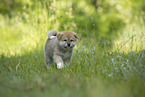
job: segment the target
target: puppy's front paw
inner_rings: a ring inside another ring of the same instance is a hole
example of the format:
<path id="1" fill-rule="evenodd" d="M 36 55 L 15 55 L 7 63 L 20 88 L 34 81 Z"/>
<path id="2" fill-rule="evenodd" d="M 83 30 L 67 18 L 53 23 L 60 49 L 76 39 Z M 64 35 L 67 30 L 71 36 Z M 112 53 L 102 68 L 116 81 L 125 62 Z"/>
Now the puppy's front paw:
<path id="1" fill-rule="evenodd" d="M 64 68 L 64 64 L 62 63 L 58 63 L 57 66 L 58 69 Z"/>

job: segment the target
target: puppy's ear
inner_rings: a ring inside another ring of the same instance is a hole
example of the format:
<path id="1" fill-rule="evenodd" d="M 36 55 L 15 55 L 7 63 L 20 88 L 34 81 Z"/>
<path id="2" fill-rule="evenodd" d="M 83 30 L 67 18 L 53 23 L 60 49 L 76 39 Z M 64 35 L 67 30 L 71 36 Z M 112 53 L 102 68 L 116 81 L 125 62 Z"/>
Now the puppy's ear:
<path id="1" fill-rule="evenodd" d="M 77 39 L 79 39 L 79 35 L 74 32 L 72 33 L 74 33 L 74 37 Z"/>
<path id="2" fill-rule="evenodd" d="M 57 34 L 57 38 L 60 40 L 63 35 L 63 32 L 61 32 Z"/>

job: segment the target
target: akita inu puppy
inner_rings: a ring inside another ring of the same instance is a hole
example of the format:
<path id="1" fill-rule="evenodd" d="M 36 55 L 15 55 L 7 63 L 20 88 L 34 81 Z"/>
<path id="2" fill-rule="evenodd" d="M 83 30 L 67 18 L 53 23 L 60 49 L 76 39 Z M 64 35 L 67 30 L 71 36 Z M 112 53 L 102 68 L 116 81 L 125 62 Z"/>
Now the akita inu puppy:
<path id="1" fill-rule="evenodd" d="M 54 63 L 57 64 L 57 68 L 59 69 L 64 67 L 70 63 L 71 61 L 72 56 L 73 54 L 74 46 L 76 45 L 77 41 L 78 37 L 79 38 L 78 34 L 74 33 L 76 32 L 68 31 L 64 31 L 57 34 L 57 31 L 53 30 L 52 30 L 48 32 L 48 38 L 45 45 L 45 61 L 48 68 L 50 68 L 50 65 L 54 59 Z"/>

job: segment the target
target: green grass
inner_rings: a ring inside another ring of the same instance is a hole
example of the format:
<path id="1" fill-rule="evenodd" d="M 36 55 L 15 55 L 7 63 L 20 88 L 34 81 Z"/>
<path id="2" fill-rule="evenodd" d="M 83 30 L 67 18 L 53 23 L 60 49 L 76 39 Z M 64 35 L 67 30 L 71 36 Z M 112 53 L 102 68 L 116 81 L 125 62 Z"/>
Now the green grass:
<path id="1" fill-rule="evenodd" d="M 32 9 L 27 10 L 29 13 L 17 14 L 10 18 L 6 15 L 4 16 L 0 14 L 0 72 L 0 97 L 144 97 L 145 95 L 145 47 L 144 43 L 145 39 L 144 32 L 144 23 L 142 26 L 135 24 L 135 28 L 131 25 L 127 25 L 123 32 L 118 39 L 114 40 L 113 43 L 114 44 L 112 48 L 108 48 L 108 47 L 104 45 L 104 49 L 99 47 L 100 42 L 95 39 L 95 37 L 83 37 L 83 30 L 77 29 L 78 33 L 80 37 L 76 46 L 75 49 L 72 61 L 69 67 L 64 68 L 59 70 L 52 64 L 52 68 L 49 70 L 46 68 L 44 60 L 44 45 L 47 38 L 47 31 L 51 29 L 63 29 L 58 26 L 62 26 L 59 21 L 55 20 L 48 22 L 49 18 L 49 14 L 47 17 L 47 8 L 41 9 L 42 5 L 40 3 L 40 10 L 36 8 L 31 14 Z M 72 20 L 69 25 L 65 25 L 64 29 L 77 30 L 72 27 L 73 23 Z M 88 35 L 88 30 L 86 29 L 85 35 Z M 42 11 L 42 14 L 38 14 Z M 108 44 L 106 43 L 100 43 L 102 44 Z"/>
<path id="2" fill-rule="evenodd" d="M 145 59 L 145 51 L 142 51 L 136 54 L 133 52 L 128 53 L 130 54 L 116 53 L 110 52 L 110 53 L 102 51 L 103 52 L 93 49 L 87 52 L 85 46 L 79 46 L 77 50 L 75 50 L 74 56 L 71 64 L 69 67 L 59 70 L 52 66 L 52 69 L 48 70 L 44 64 L 43 49 L 39 51 L 35 50 L 33 52 L 29 52 L 20 56 L 21 55 L 16 55 L 9 57 L 5 55 L 1 55 L 0 61 L 1 65 L 0 70 L 0 91 L 1 97 L 18 96 L 34 96 L 38 97 L 42 96 L 46 97 L 51 96 L 55 97 L 56 96 L 66 97 L 70 96 L 75 97 L 73 96 L 80 97 L 97 97 L 95 96 L 103 97 L 107 96 L 112 97 L 130 97 L 134 96 L 143 97 L 145 94 L 144 92 L 145 86 L 144 80 L 145 76 L 144 64 L 145 62 L 144 57 Z"/>
<path id="3" fill-rule="evenodd" d="M 62 97 L 105 97 L 144 97 L 145 95 L 144 88 L 145 90 L 145 82 L 144 84 L 145 76 L 145 49 L 137 52 L 132 51 L 125 53 L 109 50 L 106 48 L 102 50 L 93 42 L 89 43 L 86 39 L 80 39 L 75 50 L 72 61 L 69 67 L 59 70 L 54 66 L 48 71 L 46 67 L 44 61 L 44 57 L 43 53 L 44 45 L 45 41 L 39 43 L 42 44 L 37 44 L 31 51 L 28 46 L 22 49 L 21 47 L 22 52 L 14 52 L 20 47 L 11 50 L 10 50 L 13 45 L 8 46 L 4 45 L 5 49 L 8 49 L 8 51 L 2 52 L 0 56 L 0 93 L 1 97 L 20 97 L 18 96 L 26 97 L 30 96 L 31 97 Z M 11 41 L 10 37 L 7 41 Z M 30 42 L 29 46 L 32 43 Z M 25 49 L 28 48 L 28 51 Z M 12 54 L 9 52 L 13 52 Z"/>

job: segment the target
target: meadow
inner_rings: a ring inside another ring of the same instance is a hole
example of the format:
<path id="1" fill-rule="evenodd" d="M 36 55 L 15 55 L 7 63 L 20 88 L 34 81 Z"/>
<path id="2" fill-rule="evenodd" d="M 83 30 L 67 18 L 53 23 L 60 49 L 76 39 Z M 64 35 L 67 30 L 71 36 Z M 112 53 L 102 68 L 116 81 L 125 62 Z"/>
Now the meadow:
<path id="1" fill-rule="evenodd" d="M 75 0 L 71 0 L 67 2 L 67 0 L 60 1 L 50 0 L 43 1 L 39 0 L 32 0 L 24 1 L 18 0 L 20 4 L 19 8 L 11 7 L 14 9 L 6 9 L 0 13 L 0 85 L 0 97 L 144 97 L 145 95 L 145 44 L 144 46 L 145 38 L 145 16 L 144 18 L 145 12 L 140 9 L 136 10 L 132 9 L 135 16 L 131 17 L 133 15 L 128 15 L 130 11 L 126 10 L 126 8 L 134 8 L 138 3 L 134 5 L 133 1 L 129 0 L 123 3 L 112 0 L 111 3 L 104 0 L 100 5 L 95 12 L 95 6 L 87 2 L 92 0 L 81 0 L 79 1 Z M 44 56 L 44 48 L 45 42 L 47 38 L 47 32 L 52 29 L 59 31 L 69 30 L 74 31 L 79 34 L 80 37 L 76 46 L 74 50 L 73 58 L 71 64 L 67 67 L 62 69 L 58 69 L 52 63 L 52 68 L 48 70 L 45 65 Z M 8 5 L 13 3 L 17 4 L 17 2 L 9 2 Z M 109 5 L 109 10 L 108 8 L 104 5 Z M 126 6 L 126 2 L 131 2 L 129 3 Z M 141 14 L 137 11 L 141 10 Z M 86 9 L 84 11 L 84 5 Z M 114 7 L 117 8 L 114 11 Z"/>

